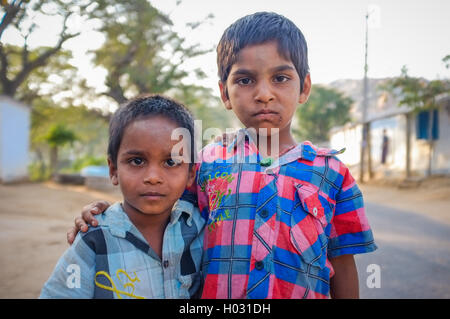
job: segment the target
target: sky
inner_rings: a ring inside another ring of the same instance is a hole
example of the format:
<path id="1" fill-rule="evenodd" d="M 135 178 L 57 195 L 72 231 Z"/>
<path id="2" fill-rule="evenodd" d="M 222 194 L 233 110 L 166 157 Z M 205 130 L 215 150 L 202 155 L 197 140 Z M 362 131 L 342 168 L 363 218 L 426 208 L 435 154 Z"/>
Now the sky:
<path id="1" fill-rule="evenodd" d="M 295 23 L 302 31 L 308 43 L 310 71 L 313 83 L 327 83 L 340 79 L 363 79 L 364 68 L 365 16 L 370 4 L 379 7 L 379 16 L 373 15 L 380 25 L 369 29 L 368 56 L 368 77 L 377 78 L 398 76 L 403 65 L 407 66 L 410 75 L 424 77 L 430 79 L 450 77 L 450 70 L 445 69 L 442 58 L 450 53 L 450 1 L 446 0 L 389 0 L 275 0 L 229 0 L 225 1 L 209 0 L 184 0 L 177 6 L 177 0 L 150 0 L 153 5 L 170 16 L 174 24 L 173 28 L 191 44 L 198 43 L 203 48 L 215 48 L 224 30 L 238 18 L 259 11 L 272 11 L 284 15 Z M 74 51 L 74 63 L 83 75 L 88 78 L 88 82 L 101 90 L 105 72 L 92 66 L 87 51 L 99 47 L 102 40 L 101 36 L 90 31 L 92 27 L 79 21 L 74 21 L 75 26 L 78 22 L 83 30 L 81 37 L 66 42 L 65 47 Z M 186 65 L 186 69 L 202 68 L 209 77 L 198 84 L 213 88 L 214 95 L 219 95 L 215 50 L 192 60 Z M 39 45 L 55 42 L 58 30 L 50 23 L 44 25 L 34 40 Z M 211 13 L 215 16 L 193 31 L 185 27 L 186 23 L 202 20 Z M 12 43 L 17 35 L 9 34 L 7 39 Z M 193 77 L 187 81 L 197 81 Z"/>
<path id="2" fill-rule="evenodd" d="M 176 29 L 181 35 L 213 47 L 218 43 L 223 32 L 229 25 L 242 16 L 259 11 L 273 11 L 283 15 L 292 20 L 302 31 L 308 43 L 310 68 L 313 83 L 328 83 L 335 80 L 349 78 L 354 79 L 363 78 L 364 71 L 365 16 L 369 5 L 374 4 L 379 7 L 379 28 L 369 28 L 368 57 L 369 70 L 367 76 L 375 78 L 398 76 L 403 65 L 407 66 L 410 74 L 414 76 L 422 76 L 429 79 L 449 76 L 449 72 L 445 69 L 442 58 L 450 53 L 450 0 L 413 1 L 393 0 L 388 1 L 376 0 L 321 0 L 315 1 L 293 0 L 259 1 L 247 0 L 210 1 L 200 0 L 185 0 L 178 8 L 174 8 L 175 1 L 153 0 L 153 4 L 165 12 L 170 12 Z M 203 64 L 207 69 L 207 73 L 211 75 L 212 86 L 217 87 L 217 69 L 214 51 L 201 59 Z M 215 17 L 195 33 L 186 34 L 183 22 L 200 20 L 209 13 L 213 13 Z"/>

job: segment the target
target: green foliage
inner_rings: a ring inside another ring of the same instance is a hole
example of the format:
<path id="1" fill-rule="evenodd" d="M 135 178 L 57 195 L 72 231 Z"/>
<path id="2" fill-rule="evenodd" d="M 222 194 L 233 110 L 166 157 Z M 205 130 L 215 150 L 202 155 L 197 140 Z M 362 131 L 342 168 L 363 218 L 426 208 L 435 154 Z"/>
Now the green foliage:
<path id="1" fill-rule="evenodd" d="M 74 132 L 77 138 L 74 147 L 81 147 L 85 150 L 77 153 L 104 154 L 106 147 L 100 147 L 100 145 L 105 145 L 107 140 L 108 123 L 109 119 L 99 111 L 82 106 L 59 107 L 52 102 L 46 99 L 37 99 L 33 106 L 31 118 L 31 127 L 30 136 L 32 150 L 41 147 L 46 143 L 46 138 L 48 133 L 55 124 L 59 124 Z M 95 151 L 98 147 L 98 152 Z"/>
<path id="2" fill-rule="evenodd" d="M 56 124 L 52 124 L 49 130 L 45 136 L 44 138 L 47 143 L 52 147 L 56 147 L 63 146 L 67 144 L 73 144 L 73 143 L 77 138 L 74 132 L 66 127 L 67 126 L 57 123 Z"/>
<path id="3" fill-rule="evenodd" d="M 199 49 L 197 45 L 186 45 L 185 40 L 171 29 L 172 23 L 169 17 L 160 12 L 146 0 L 119 1 L 115 0 L 102 0 L 97 2 L 97 7 L 91 12 L 91 17 L 101 21 L 101 26 L 98 30 L 105 35 L 105 41 L 99 49 L 93 51 L 95 57 L 93 62 L 109 71 L 105 83 L 109 90 L 104 93 L 112 98 L 118 103 L 123 103 L 126 99 L 142 93 L 164 93 L 176 89 L 182 89 L 187 85 L 182 82 L 189 75 L 182 67 L 184 60 L 203 54 L 208 51 Z M 205 76 L 201 70 L 195 70 L 196 75 Z M 192 91 L 196 87 L 191 86 Z"/>
<path id="4" fill-rule="evenodd" d="M 2 16 L 0 23 L 0 39 L 4 31 L 12 31 L 19 35 L 16 40 L 23 42 L 18 46 L 5 45 L 0 41 L 0 85 L 2 94 L 25 101 L 29 97 L 18 94 L 20 89 L 29 94 L 26 83 L 33 73 L 37 74 L 42 68 L 52 63 L 57 64 L 57 57 L 62 49 L 62 45 L 68 40 L 78 36 L 80 32 L 73 32 L 68 28 L 70 18 L 74 13 L 79 17 L 83 16 L 86 9 L 91 5 L 91 0 L 57 0 L 47 1 L 32 0 L 28 1 L 13 1 L 6 5 L 0 7 L 0 16 Z M 29 46 L 29 40 L 41 26 L 47 17 L 56 18 L 61 22 L 54 26 L 60 30 L 53 46 L 31 49 Z"/>
<path id="5" fill-rule="evenodd" d="M 310 96 L 307 103 L 300 105 L 297 110 L 296 114 L 298 121 L 298 127 L 292 130 L 299 140 L 309 140 L 314 143 L 318 143 L 328 141 L 330 129 L 336 126 L 340 126 L 350 121 L 350 117 L 349 113 L 351 105 L 353 102 L 351 98 L 345 97 L 337 90 L 318 85 L 313 85 Z"/>
<path id="6" fill-rule="evenodd" d="M 391 93 L 399 99 L 399 105 L 405 105 L 411 107 L 416 112 L 433 109 L 437 108 L 436 99 L 440 94 L 450 93 L 450 82 L 447 80 L 433 80 L 429 81 L 423 78 L 409 77 L 407 67 L 404 65 L 401 71 L 401 76 L 391 79 L 384 84 L 380 85 L 380 89 L 383 89 Z M 442 60 L 445 62 L 447 57 Z"/>
<path id="7" fill-rule="evenodd" d="M 70 171 L 71 172 L 79 172 L 85 167 L 93 165 L 93 166 L 97 166 L 106 165 L 107 163 L 106 156 L 102 157 L 96 157 L 89 155 L 85 155 L 87 156 L 80 157 L 75 160 L 72 164 Z"/>
<path id="8" fill-rule="evenodd" d="M 44 181 L 50 179 L 51 175 L 51 172 L 49 168 L 43 162 L 39 161 L 40 162 L 35 162 L 29 165 L 28 168 L 28 173 L 30 181 L 35 182 L 39 182 Z"/>
<path id="9" fill-rule="evenodd" d="M 72 57 L 72 52 L 65 50 L 60 50 L 49 59 L 47 64 L 33 70 L 19 83 L 14 94 L 14 98 L 28 104 L 32 104 L 34 99 L 45 96 L 52 96 L 73 89 L 75 78 L 76 80 L 76 67 L 69 62 Z M 15 45 L 4 44 L 2 49 L 3 53 L 8 59 L 8 66 L 5 72 L 5 77 L 10 78 L 18 78 L 23 70 L 22 59 L 23 49 Z M 27 54 L 31 60 L 36 59 L 46 51 L 50 49 L 49 47 L 40 47 L 33 49 L 29 49 Z M 0 94 L 8 94 L 8 84 L 6 80 L 0 82 Z"/>
<path id="10" fill-rule="evenodd" d="M 197 120 L 202 120 L 202 126 L 203 130 L 210 128 L 220 128 L 223 132 L 227 128 L 232 127 L 232 119 L 233 113 L 227 111 L 218 97 L 213 96 L 210 89 L 199 87 L 194 88 L 184 87 L 181 89 L 174 92 L 174 98 L 184 103 L 192 112 Z"/>

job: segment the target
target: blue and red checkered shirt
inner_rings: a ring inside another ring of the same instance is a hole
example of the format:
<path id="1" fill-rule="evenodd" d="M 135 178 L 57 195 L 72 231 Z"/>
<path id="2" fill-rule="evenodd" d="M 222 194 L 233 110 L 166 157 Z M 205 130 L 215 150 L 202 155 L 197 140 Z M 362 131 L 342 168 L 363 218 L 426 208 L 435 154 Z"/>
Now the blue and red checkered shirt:
<path id="1" fill-rule="evenodd" d="M 198 166 L 196 190 L 200 212 L 207 221 L 205 232 L 203 262 L 204 285 L 202 298 L 328 298 L 330 279 L 335 273 L 328 258 L 346 254 L 366 253 L 377 249 L 365 214 L 362 195 L 347 167 L 335 157 L 339 152 L 317 148 L 308 142 L 297 145 L 273 162 L 262 159 L 255 144 L 245 129 L 241 130 L 235 139 L 224 148 L 222 141 L 205 146 L 201 154 L 201 162 Z"/>

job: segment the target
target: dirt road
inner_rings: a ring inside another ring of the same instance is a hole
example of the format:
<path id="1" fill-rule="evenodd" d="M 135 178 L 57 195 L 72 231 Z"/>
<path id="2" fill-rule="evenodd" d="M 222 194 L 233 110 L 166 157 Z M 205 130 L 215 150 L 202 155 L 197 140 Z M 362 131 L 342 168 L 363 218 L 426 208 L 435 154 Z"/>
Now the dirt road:
<path id="1" fill-rule="evenodd" d="M 49 276 L 61 254 L 67 249 L 66 236 L 66 231 L 73 223 L 74 216 L 79 215 L 83 206 L 94 200 L 103 199 L 113 202 L 120 199 L 119 194 L 90 191 L 84 187 L 64 186 L 51 183 L 40 184 L 0 185 L 0 294 L 0 298 L 37 298 L 41 288 Z"/>
<path id="2" fill-rule="evenodd" d="M 66 231 L 72 225 L 74 216 L 79 215 L 82 207 L 92 201 L 101 199 L 113 202 L 120 200 L 120 193 L 105 193 L 93 191 L 81 186 L 63 186 L 52 183 L 39 184 L 0 185 L 0 298 L 37 298 L 42 286 L 49 276 L 58 259 L 68 246 L 66 242 Z M 402 190 L 386 186 L 361 186 L 366 202 L 377 203 L 400 210 L 406 210 L 414 214 L 425 214 L 425 218 L 450 225 L 450 179 L 446 179 L 437 183 L 423 185 L 420 189 Z"/>

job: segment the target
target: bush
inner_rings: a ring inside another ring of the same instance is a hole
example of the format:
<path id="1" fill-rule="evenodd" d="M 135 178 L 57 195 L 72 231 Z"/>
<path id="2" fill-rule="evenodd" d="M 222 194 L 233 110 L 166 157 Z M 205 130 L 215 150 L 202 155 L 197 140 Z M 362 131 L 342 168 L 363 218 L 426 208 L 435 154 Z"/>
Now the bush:
<path id="1" fill-rule="evenodd" d="M 51 175 L 50 169 L 42 162 L 35 162 L 37 163 L 32 163 L 28 166 L 29 180 L 33 182 L 38 182 L 45 181 L 50 179 Z"/>

